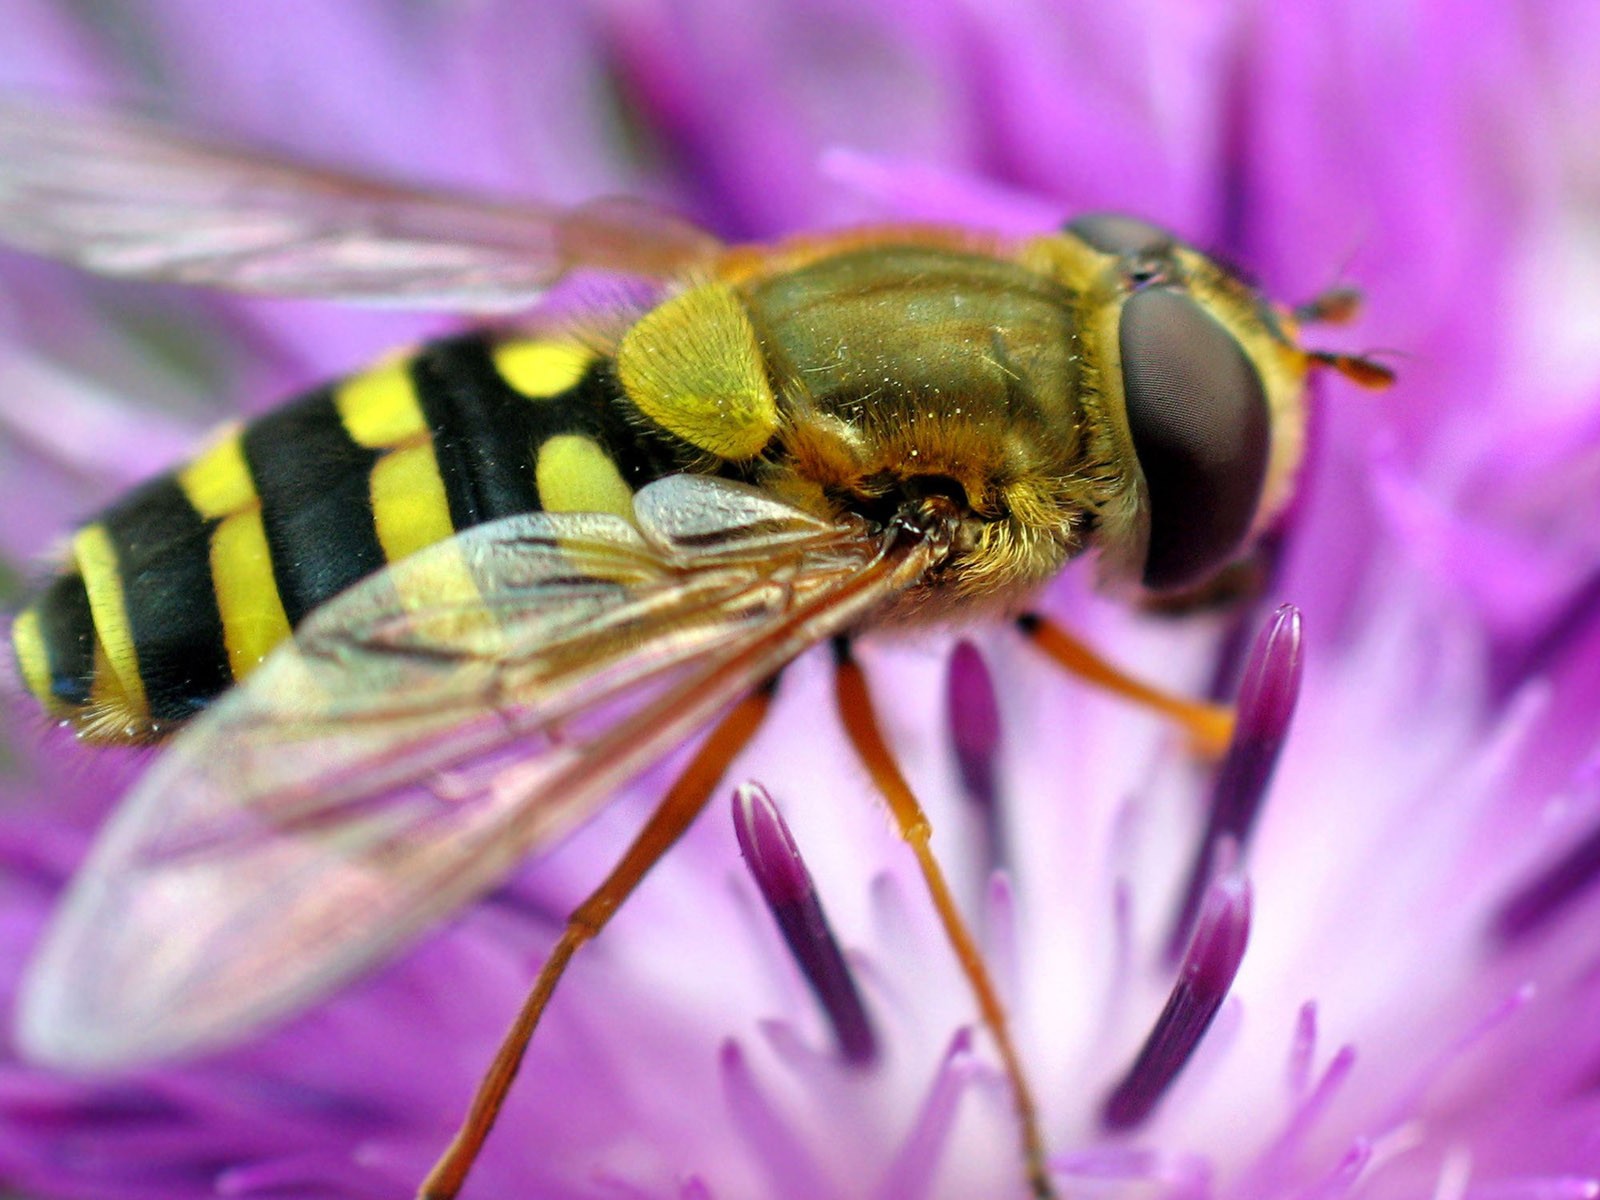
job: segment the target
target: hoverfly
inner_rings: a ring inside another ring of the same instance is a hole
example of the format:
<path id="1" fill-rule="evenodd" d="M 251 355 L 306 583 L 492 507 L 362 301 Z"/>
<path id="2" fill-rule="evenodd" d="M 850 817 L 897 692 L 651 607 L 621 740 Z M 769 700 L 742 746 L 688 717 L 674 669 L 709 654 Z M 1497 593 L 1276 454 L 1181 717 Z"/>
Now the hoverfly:
<path id="1" fill-rule="evenodd" d="M 1283 508 L 1302 452 L 1307 372 L 1320 363 L 1372 384 L 1385 374 L 1369 361 L 1303 349 L 1295 318 L 1189 244 L 1137 218 L 1093 214 L 1030 238 L 912 225 L 845 230 L 758 246 L 726 246 L 702 230 L 634 205 L 603 203 L 567 210 L 424 192 L 215 148 L 134 119 L 0 104 L 0 240 L 108 274 L 276 294 L 494 314 L 497 320 L 317 390 L 209 447 L 76 531 L 66 567 L 11 626 L 19 676 L 44 708 L 90 741 L 147 742 L 175 736 L 111 821 L 67 897 L 25 981 L 18 1037 L 33 1058 L 73 1066 L 114 1066 L 216 1046 L 326 994 L 486 890 L 590 814 L 616 786 L 709 725 L 698 753 L 607 881 L 573 916 L 458 1137 L 422 1194 L 456 1194 L 563 967 L 698 812 L 764 713 L 771 683 L 798 654 L 830 638 L 839 646 L 838 696 L 848 731 L 917 855 L 1009 1074 L 1034 1190 L 1051 1192 L 1031 1099 L 998 1002 L 927 848 L 927 824 L 886 747 L 848 638 L 879 627 L 1009 617 L 1060 659 L 1082 650 L 1026 607 L 1071 558 L 1094 549 L 1106 574 L 1157 593 L 1195 585 L 1234 560 Z M 540 296 L 578 270 L 627 275 L 634 300 L 577 316 L 541 312 Z M 1151 692 L 1099 665 L 1090 669 L 1218 740 L 1227 712 Z"/>

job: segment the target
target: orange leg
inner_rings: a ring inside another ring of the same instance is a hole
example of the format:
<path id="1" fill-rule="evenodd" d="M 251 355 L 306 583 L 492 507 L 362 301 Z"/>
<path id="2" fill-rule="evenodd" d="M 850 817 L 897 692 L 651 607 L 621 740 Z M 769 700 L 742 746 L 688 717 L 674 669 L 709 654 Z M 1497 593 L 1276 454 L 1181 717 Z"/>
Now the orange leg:
<path id="1" fill-rule="evenodd" d="M 574 911 L 477 1090 L 467 1115 L 451 1144 L 418 1190 L 419 1200 L 452 1200 L 457 1196 L 496 1119 L 540 1019 L 576 949 L 597 935 L 642 879 L 699 815 L 732 759 L 751 739 L 767 713 L 773 690 L 770 685 L 751 694 L 731 710 L 713 730 L 604 882 Z"/>
<path id="2" fill-rule="evenodd" d="M 955 904 L 948 885 L 930 847 L 931 825 L 900 771 L 884 739 L 865 678 L 845 639 L 838 639 L 836 646 L 836 696 L 846 733 L 886 801 L 901 836 L 913 851 L 947 937 L 977 999 L 979 1011 L 997 1046 L 1011 1089 L 1021 1128 L 1022 1149 L 1029 1182 L 1036 1197 L 1049 1200 L 1056 1195 L 1046 1170 L 1044 1145 L 1038 1126 L 1038 1114 L 1004 1011 L 977 946 Z"/>
<path id="3" fill-rule="evenodd" d="M 1187 699 L 1146 684 L 1127 675 L 1054 622 L 1035 613 L 1018 618 L 1018 627 L 1035 645 L 1060 666 L 1088 682 L 1173 719 L 1185 729 L 1195 750 L 1209 758 L 1219 758 L 1226 750 L 1232 735 L 1235 717 L 1233 707 Z"/>

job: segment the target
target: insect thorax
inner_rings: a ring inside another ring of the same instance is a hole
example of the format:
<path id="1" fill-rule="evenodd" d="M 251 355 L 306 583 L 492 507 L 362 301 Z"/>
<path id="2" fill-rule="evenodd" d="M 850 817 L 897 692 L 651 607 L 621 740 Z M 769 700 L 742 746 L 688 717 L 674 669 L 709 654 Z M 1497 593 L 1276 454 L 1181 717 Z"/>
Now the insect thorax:
<path id="1" fill-rule="evenodd" d="M 970 511 L 963 548 L 940 583 L 953 601 L 1019 602 L 1087 543 L 1104 508 L 1131 494 L 1135 486 L 1113 448 L 1097 386 L 1094 348 L 1082 338 L 1077 296 L 1042 274 L 1002 258 L 938 248 L 908 246 L 863 250 L 831 257 L 763 282 L 749 292 L 749 309 L 762 338 L 784 418 L 784 442 L 766 479 L 777 491 L 817 488 L 826 504 L 882 519 L 931 489 L 950 496 Z"/>

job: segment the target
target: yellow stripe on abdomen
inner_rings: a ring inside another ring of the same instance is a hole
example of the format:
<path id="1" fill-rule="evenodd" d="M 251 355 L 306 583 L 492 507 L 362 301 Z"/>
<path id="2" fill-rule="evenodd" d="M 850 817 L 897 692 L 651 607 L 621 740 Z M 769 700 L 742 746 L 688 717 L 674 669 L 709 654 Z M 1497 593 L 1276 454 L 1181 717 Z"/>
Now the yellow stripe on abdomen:
<path id="1" fill-rule="evenodd" d="M 178 483 L 188 501 L 205 519 L 220 519 L 239 511 L 256 501 L 256 494 L 251 476 L 243 455 L 237 430 L 232 430 L 177 473 Z"/>
<path id="2" fill-rule="evenodd" d="M 549 341 L 510 341 L 495 346 L 492 351 L 493 363 L 504 381 L 519 394 L 532 399 L 549 399 L 567 392 L 583 378 L 596 356 L 592 351 L 576 343 Z"/>
<path id="3" fill-rule="evenodd" d="M 132 727 L 145 725 L 149 717 L 144 685 L 139 669 L 137 651 L 127 613 L 126 599 L 115 548 L 107 529 L 97 522 L 80 529 L 73 539 L 72 551 L 85 585 L 101 653 L 97 655 L 93 693 L 95 706 L 102 714 L 96 722 L 109 727 L 120 723 Z"/>
<path id="4" fill-rule="evenodd" d="M 57 717 L 67 710 L 53 695 L 48 654 L 37 609 L 29 608 L 17 616 L 11 630 L 11 641 L 23 680 L 30 692 L 47 712 Z"/>
<path id="5" fill-rule="evenodd" d="M 410 359 L 395 361 L 347 379 L 334 390 L 334 403 L 347 434 L 356 444 L 372 449 L 393 447 L 429 431 L 410 372 Z"/>
<path id="6" fill-rule="evenodd" d="M 455 531 L 429 428 L 407 359 L 390 363 L 347 380 L 334 391 L 334 403 L 351 441 L 368 448 L 386 451 L 373 466 L 369 481 L 371 506 L 377 538 L 386 560 L 391 564 L 453 535 Z"/>
<path id="7" fill-rule="evenodd" d="M 594 439 L 580 434 L 558 434 L 547 439 L 537 450 L 536 479 L 541 507 L 548 512 L 589 512 L 612 513 L 633 521 L 633 494 L 614 463 Z"/>
<path id="8" fill-rule="evenodd" d="M 277 587 L 259 505 L 255 504 L 224 519 L 213 533 L 210 550 L 212 575 L 230 669 L 236 681 L 257 667 L 265 656 L 290 635 L 290 627 Z"/>
<path id="9" fill-rule="evenodd" d="M 237 431 L 216 443 L 176 476 L 186 498 L 204 518 L 219 522 L 212 533 L 209 550 L 212 585 L 223 628 L 223 640 L 232 677 L 238 681 L 254 670 L 271 650 L 290 635 L 290 627 L 275 579 L 257 492 Z"/>
<path id="10" fill-rule="evenodd" d="M 387 560 L 392 563 L 455 534 L 448 502 L 433 446 L 429 439 L 389 451 L 377 462 L 371 473 L 371 500 L 378 539 Z"/>

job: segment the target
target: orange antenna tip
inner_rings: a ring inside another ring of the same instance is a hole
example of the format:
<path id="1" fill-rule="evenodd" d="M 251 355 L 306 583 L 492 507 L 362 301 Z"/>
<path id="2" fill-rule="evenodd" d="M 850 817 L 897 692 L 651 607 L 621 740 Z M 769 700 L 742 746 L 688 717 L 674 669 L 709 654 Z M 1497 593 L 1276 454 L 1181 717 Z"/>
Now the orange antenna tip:
<path id="1" fill-rule="evenodd" d="M 1314 363 L 1332 368 L 1348 379 L 1365 388 L 1379 390 L 1387 388 L 1395 382 L 1396 376 L 1392 369 L 1364 356 L 1340 354 L 1320 351 L 1310 351 L 1307 357 Z"/>

